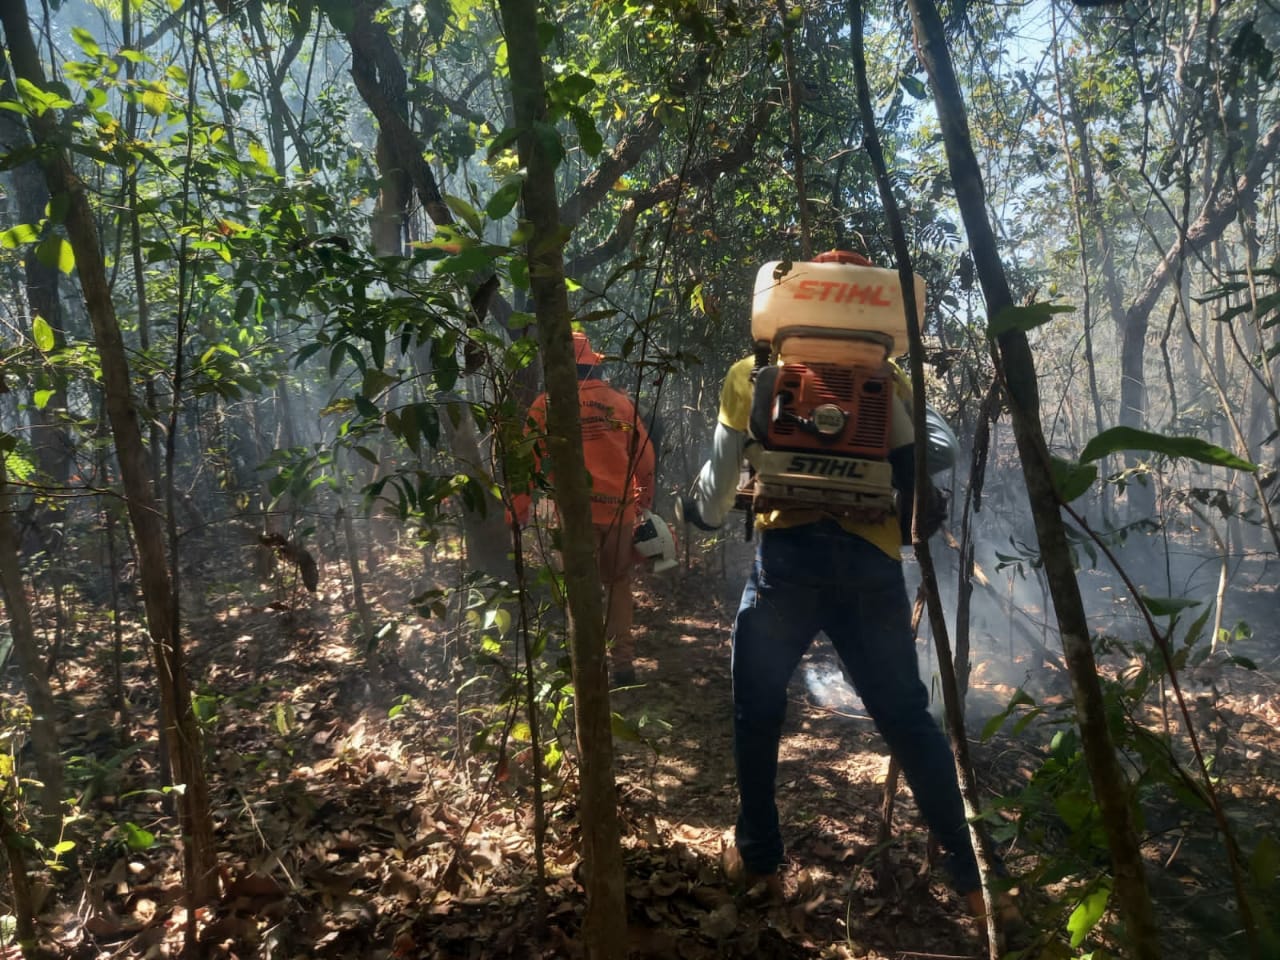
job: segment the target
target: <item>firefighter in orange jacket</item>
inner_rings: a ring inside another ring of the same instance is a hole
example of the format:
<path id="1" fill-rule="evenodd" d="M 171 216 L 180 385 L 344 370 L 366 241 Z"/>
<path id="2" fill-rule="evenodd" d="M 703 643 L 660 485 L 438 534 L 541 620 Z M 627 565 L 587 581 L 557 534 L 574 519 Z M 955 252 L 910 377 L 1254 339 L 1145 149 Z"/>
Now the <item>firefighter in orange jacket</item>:
<path id="1" fill-rule="evenodd" d="M 593 350 L 585 333 L 574 332 L 573 341 L 579 381 L 579 399 L 585 466 L 591 478 L 591 509 L 601 581 L 606 591 L 605 637 L 610 646 L 614 680 L 623 685 L 635 682 L 632 592 L 633 537 L 642 512 L 652 508 L 655 479 L 655 451 L 646 428 L 631 400 L 604 381 L 598 368 L 602 357 Z M 528 413 L 529 433 L 534 437 L 535 470 L 541 463 L 542 451 L 535 438 L 546 433 L 546 393 L 537 396 Z M 532 500 L 528 494 L 516 494 L 513 504 L 515 519 L 523 526 L 527 521 Z"/>

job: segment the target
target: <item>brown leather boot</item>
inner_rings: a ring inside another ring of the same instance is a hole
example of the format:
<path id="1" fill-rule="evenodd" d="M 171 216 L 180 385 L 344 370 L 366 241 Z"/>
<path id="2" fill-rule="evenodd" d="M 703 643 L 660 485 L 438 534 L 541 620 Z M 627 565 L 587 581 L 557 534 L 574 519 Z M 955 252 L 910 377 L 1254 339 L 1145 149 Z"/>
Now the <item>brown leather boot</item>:
<path id="1" fill-rule="evenodd" d="M 773 903 L 781 903 L 784 899 L 784 892 L 781 878 L 777 872 L 765 873 L 756 873 L 748 870 L 736 846 L 729 846 L 722 851 L 721 858 L 722 869 L 731 886 L 753 899 L 766 900 Z"/>
<path id="2" fill-rule="evenodd" d="M 1025 947 L 1034 937 L 1034 932 L 1023 916 L 1013 896 L 1007 892 L 1001 891 L 994 894 L 994 905 L 997 911 L 1001 933 L 1006 942 L 1006 948 L 1011 949 Z M 970 915 L 985 929 L 986 911 L 981 889 L 966 893 L 966 904 Z"/>
<path id="3" fill-rule="evenodd" d="M 1002 924 L 1023 923 L 1021 913 L 1014 900 L 1008 893 L 1002 891 L 994 894 L 994 902 Z M 985 920 L 986 910 L 982 890 L 974 890 L 966 894 L 966 905 L 971 916 L 978 920 Z"/>

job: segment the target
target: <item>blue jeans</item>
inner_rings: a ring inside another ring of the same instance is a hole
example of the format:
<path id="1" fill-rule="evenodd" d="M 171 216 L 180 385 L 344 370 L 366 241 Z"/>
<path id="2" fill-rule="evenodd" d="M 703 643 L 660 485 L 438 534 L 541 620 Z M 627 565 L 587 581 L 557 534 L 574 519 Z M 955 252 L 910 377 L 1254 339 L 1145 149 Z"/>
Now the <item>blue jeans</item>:
<path id="1" fill-rule="evenodd" d="M 744 590 L 732 637 L 734 748 L 741 804 L 735 839 L 747 870 L 761 874 L 774 873 L 783 859 L 783 847 L 775 798 L 779 744 L 786 711 L 788 683 L 819 630 L 829 636 L 859 695 L 904 774 L 923 817 L 946 854 L 946 865 L 957 892 L 964 894 L 980 886 L 949 742 L 928 711 L 928 693 L 919 675 L 902 564 L 872 544 L 849 533 L 832 520 L 796 527 L 761 532 L 751 575 Z"/>

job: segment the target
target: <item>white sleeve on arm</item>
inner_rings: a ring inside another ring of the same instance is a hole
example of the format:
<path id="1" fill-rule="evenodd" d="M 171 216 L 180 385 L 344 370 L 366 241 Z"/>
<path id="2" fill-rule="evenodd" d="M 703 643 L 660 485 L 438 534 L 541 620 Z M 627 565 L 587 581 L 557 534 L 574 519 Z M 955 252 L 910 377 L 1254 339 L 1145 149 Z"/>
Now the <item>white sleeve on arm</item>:
<path id="1" fill-rule="evenodd" d="M 739 482 L 745 439 L 742 433 L 717 422 L 713 438 L 712 452 L 709 459 L 703 466 L 695 482 L 694 494 L 700 515 L 704 523 L 713 528 L 721 526 L 734 503 Z"/>

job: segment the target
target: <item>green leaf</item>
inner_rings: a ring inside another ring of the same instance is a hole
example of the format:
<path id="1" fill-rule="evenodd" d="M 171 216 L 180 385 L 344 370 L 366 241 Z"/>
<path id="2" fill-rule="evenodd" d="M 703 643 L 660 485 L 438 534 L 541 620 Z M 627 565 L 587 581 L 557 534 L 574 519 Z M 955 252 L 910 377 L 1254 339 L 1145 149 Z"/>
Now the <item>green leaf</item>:
<path id="1" fill-rule="evenodd" d="M 510 613 L 506 609 L 500 608 L 485 610 L 482 623 L 482 630 L 495 630 L 500 636 L 505 636 L 510 628 L 512 620 Z"/>
<path id="2" fill-rule="evenodd" d="M 1151 614 L 1155 616 L 1168 616 L 1189 608 L 1200 606 L 1200 601 L 1188 598 L 1168 597 L 1153 597 L 1145 595 L 1140 595 L 1141 601 Z"/>
<path id="3" fill-rule="evenodd" d="M 1012 713 L 1017 706 L 1022 705 L 1036 707 L 1036 702 L 1023 689 L 1018 689 L 1004 709 L 994 716 L 985 724 L 979 739 L 985 741 L 995 734 Z"/>
<path id="4" fill-rule="evenodd" d="M 247 73 L 242 69 L 236 69 L 228 79 L 227 83 L 230 90 L 240 90 L 249 87 L 251 82 Z"/>
<path id="5" fill-rule="evenodd" d="M 74 849 L 76 845 L 75 841 L 69 840 L 63 840 L 54 845 L 50 851 L 56 855 L 60 855 L 69 852 Z"/>
<path id="6" fill-rule="evenodd" d="M 1172 437 L 1128 427 L 1121 426 L 1109 429 L 1091 439 L 1086 445 L 1080 456 L 1081 462 L 1088 463 L 1122 450 L 1142 450 L 1166 455 L 1172 457 L 1183 457 L 1207 464 L 1227 467 L 1253 472 L 1257 470 L 1257 466 L 1216 445 L 1195 437 Z"/>
<path id="7" fill-rule="evenodd" d="M 273 718 L 275 730 L 279 736 L 287 736 L 290 732 L 292 728 L 292 711 L 287 704 L 279 703 L 274 705 L 273 714 Z"/>
<path id="8" fill-rule="evenodd" d="M 193 694 L 192 699 L 192 711 L 199 723 L 207 723 L 217 717 L 218 697 L 207 694 Z"/>
<path id="9" fill-rule="evenodd" d="M 516 228 L 512 233 L 509 239 L 509 244 L 513 247 L 526 244 L 531 240 L 535 233 L 534 226 L 532 222 L 526 219 L 519 219 Z"/>
<path id="10" fill-rule="evenodd" d="M 38 349 L 43 353 L 47 353 L 53 350 L 55 345 L 55 335 L 53 329 L 42 316 L 37 314 L 32 320 L 32 332 L 34 341 Z"/>
<path id="11" fill-rule="evenodd" d="M 71 194 L 67 190 L 52 195 L 47 206 L 47 214 L 51 223 L 60 224 L 64 222 L 71 206 Z"/>
<path id="12" fill-rule="evenodd" d="M 1067 928 L 1071 935 L 1071 947 L 1078 947 L 1104 914 L 1110 893 L 1110 885 L 1103 884 L 1100 888 L 1087 894 L 1072 912 L 1067 924 Z"/>
<path id="13" fill-rule="evenodd" d="M 203 367 L 209 364 L 220 354 L 227 355 L 233 358 L 238 358 L 239 354 L 235 349 L 228 344 L 219 342 L 209 347 L 201 356 L 199 360 L 199 365 Z"/>
<path id="14" fill-rule="evenodd" d="M 39 238 L 39 234 L 35 226 L 30 224 L 19 224 L 0 233 L 0 247 L 7 249 L 14 249 L 24 244 L 34 242 Z"/>
<path id="15" fill-rule="evenodd" d="M 454 215 L 464 221 L 477 237 L 482 236 L 483 232 L 483 226 L 478 212 L 462 198 L 452 195 L 445 195 L 445 202 Z"/>
<path id="16" fill-rule="evenodd" d="M 491 220 L 498 220 L 506 216 L 511 210 L 519 199 L 522 187 L 522 180 L 517 177 L 510 177 L 503 184 L 489 199 L 485 207 L 485 215 Z"/>
<path id="17" fill-rule="evenodd" d="M 372 367 L 365 372 L 360 389 L 364 396 L 371 399 L 375 398 L 388 388 L 397 382 L 396 378 L 382 370 Z"/>
<path id="18" fill-rule="evenodd" d="M 298 350 L 294 362 L 295 370 L 300 366 L 310 357 L 324 348 L 327 345 L 321 341 L 314 341 L 305 345 Z"/>
<path id="19" fill-rule="evenodd" d="M 447 336 L 435 341 L 432 348 L 432 378 L 440 390 L 448 391 L 452 389 L 457 380 L 459 373 L 459 367 L 455 353 L 455 338 Z"/>
<path id="20" fill-rule="evenodd" d="M 40 262 L 48 267 L 56 267 L 65 274 L 70 274 L 75 265 L 74 253 L 68 241 L 63 237 L 51 235 L 42 240 L 36 248 L 36 255 Z"/>
<path id="21" fill-rule="evenodd" d="M 250 141 L 248 145 L 248 150 L 251 157 L 257 166 L 266 171 L 273 171 L 268 154 L 264 147 L 260 144 L 254 141 Z"/>
<path id="22" fill-rule="evenodd" d="M 635 743 L 642 743 L 643 739 L 638 728 L 635 723 L 616 713 L 611 713 L 611 732 L 614 740 Z"/>
<path id="23" fill-rule="evenodd" d="M 244 287 L 238 293 L 232 317 L 232 321 L 239 322 L 248 317 L 257 297 L 257 291 L 250 287 Z"/>
<path id="24" fill-rule="evenodd" d="M 595 124 L 594 118 L 586 111 L 579 107 L 575 107 L 570 109 L 570 114 L 578 134 L 580 144 L 584 152 L 593 159 L 603 151 L 603 140 Z"/>
<path id="25" fill-rule="evenodd" d="M 1051 459 L 1051 470 L 1054 484 L 1061 502 L 1069 503 L 1085 493 L 1097 479 L 1098 473 L 1097 467 L 1092 464 L 1081 464 L 1054 456 Z"/>
<path id="26" fill-rule="evenodd" d="M 562 75 L 557 86 L 557 92 L 563 102 L 569 103 L 580 100 L 597 87 L 596 81 L 588 76 L 575 72 Z"/>
<path id="27" fill-rule="evenodd" d="M 563 148 L 558 131 L 554 125 L 546 122 L 536 121 L 533 126 L 533 131 L 536 143 L 547 156 L 548 160 L 554 165 L 558 165 L 564 155 Z"/>
<path id="28" fill-rule="evenodd" d="M 25 106 L 38 116 L 42 115 L 50 109 L 66 109 L 74 106 L 73 102 L 53 91 L 47 91 L 43 90 L 24 78 L 20 78 L 15 81 L 15 85 Z"/>
<path id="29" fill-rule="evenodd" d="M 365 357 L 355 345 L 349 341 L 342 344 L 345 347 L 346 351 L 361 374 L 363 376 L 367 368 Z"/>
<path id="30" fill-rule="evenodd" d="M 1022 306 L 1012 306 L 1004 308 L 994 317 L 990 319 L 987 332 L 989 337 L 995 337 L 1012 330 L 1028 331 L 1049 321 L 1056 314 L 1073 312 L 1075 307 L 1064 304 L 1054 304 L 1045 302 Z"/>
<path id="31" fill-rule="evenodd" d="M 329 375 L 330 379 L 336 379 L 342 363 L 343 357 L 346 355 L 348 344 L 344 341 L 335 345 L 329 360 Z"/>
<path id="32" fill-rule="evenodd" d="M 71 31 L 72 38 L 81 49 L 90 57 L 97 57 L 101 52 L 100 48 L 92 34 L 81 27 L 73 27 Z"/>
<path id="33" fill-rule="evenodd" d="M 50 399 L 55 395 L 56 391 L 52 389 L 43 389 L 34 391 L 33 400 L 35 407 L 39 410 L 45 410 Z"/>
<path id="34" fill-rule="evenodd" d="M 1250 297 L 1245 297 L 1241 303 L 1228 308 L 1222 313 L 1212 318 L 1218 322 L 1227 322 L 1238 316 L 1246 315 L 1253 312 L 1259 317 L 1266 316 L 1280 307 L 1280 290 L 1259 297 L 1255 304 Z M 1248 284 L 1238 284 L 1235 290 L 1220 290 L 1216 292 L 1216 296 L 1224 296 L 1232 292 L 1240 293 L 1249 290 Z M 1215 298 L 1211 296 L 1204 298 L 1196 298 L 1198 302 L 1208 302 Z M 1276 322 L 1274 315 L 1270 323 Z M 1264 327 L 1270 324 L 1263 322 Z"/>
<path id="35" fill-rule="evenodd" d="M 1191 625 L 1188 629 L 1184 642 L 1188 646 L 1195 644 L 1202 635 L 1209 618 L 1214 611 L 1214 605 L 1207 605 L 1202 613 Z"/>
<path id="36" fill-rule="evenodd" d="M 917 100 L 924 100 L 929 96 L 925 83 L 915 76 L 907 75 L 900 76 L 900 84 L 905 91 L 912 97 Z"/>
<path id="37" fill-rule="evenodd" d="M 508 269 L 509 276 L 514 286 L 521 290 L 529 290 L 529 277 L 528 260 L 523 257 L 518 257 L 511 260 Z M 513 243 L 516 242 L 513 237 Z"/>
<path id="38" fill-rule="evenodd" d="M 486 159 L 492 161 L 497 154 L 510 147 L 514 146 L 519 134 L 518 128 L 509 127 L 501 131 L 490 143 L 486 152 Z"/>
<path id="39" fill-rule="evenodd" d="M 149 88 L 142 93 L 142 106 L 147 114 L 154 117 L 159 117 L 164 115 L 168 109 L 170 97 L 165 89 Z"/>
<path id="40" fill-rule="evenodd" d="M 416 405 L 408 405 L 393 422 L 389 412 L 387 422 L 393 430 L 406 444 L 416 457 L 421 455 L 421 435 L 416 412 Z"/>
<path id="41" fill-rule="evenodd" d="M 436 407 L 432 404 L 424 402 L 416 405 L 417 423 L 423 437 L 431 447 L 438 447 L 440 439 L 440 428 L 439 415 Z"/>
<path id="42" fill-rule="evenodd" d="M 130 849 L 139 851 L 148 849 L 156 843 L 154 834 L 130 822 L 125 822 L 120 826 L 125 836 L 125 841 Z"/>
<path id="43" fill-rule="evenodd" d="M 494 256 L 485 246 L 473 245 L 467 247 L 457 254 L 447 258 L 437 266 L 436 271 L 440 275 L 448 274 L 461 275 L 465 276 L 488 267 L 493 263 Z"/>

